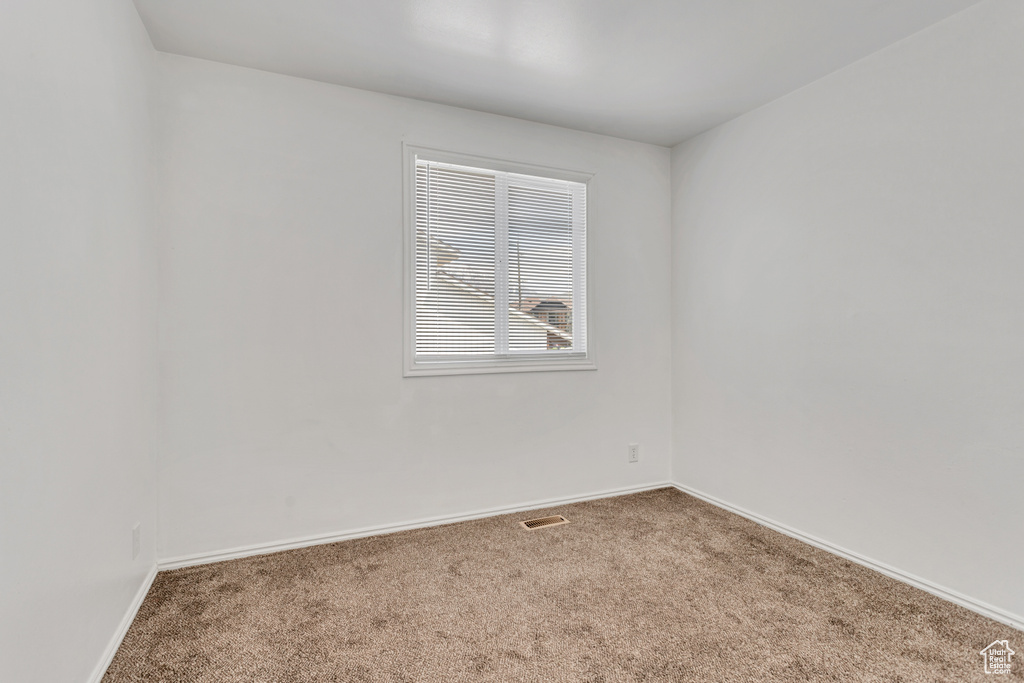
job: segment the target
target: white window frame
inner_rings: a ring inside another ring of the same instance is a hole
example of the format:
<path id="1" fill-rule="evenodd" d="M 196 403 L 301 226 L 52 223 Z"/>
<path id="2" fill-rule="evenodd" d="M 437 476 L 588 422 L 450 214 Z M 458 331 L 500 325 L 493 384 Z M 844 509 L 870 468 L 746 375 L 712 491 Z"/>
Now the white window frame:
<path id="1" fill-rule="evenodd" d="M 446 375 L 550 371 L 596 370 L 594 347 L 591 299 L 591 275 L 586 271 L 584 293 L 586 354 L 569 357 L 554 354 L 542 357 L 535 355 L 517 357 L 417 362 L 415 355 L 415 307 L 416 237 L 415 202 L 416 160 L 421 157 L 432 161 L 506 172 L 577 182 L 587 185 L 585 259 L 585 269 L 590 270 L 590 248 L 593 223 L 593 204 L 589 183 L 594 174 L 516 162 L 413 145 L 403 142 L 404 236 L 404 323 L 403 348 L 405 377 Z"/>

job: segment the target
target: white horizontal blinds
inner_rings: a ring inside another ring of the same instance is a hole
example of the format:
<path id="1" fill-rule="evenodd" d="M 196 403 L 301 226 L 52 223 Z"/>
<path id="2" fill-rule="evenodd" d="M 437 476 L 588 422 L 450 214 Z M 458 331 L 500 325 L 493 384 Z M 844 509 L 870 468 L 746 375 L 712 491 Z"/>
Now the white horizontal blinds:
<path id="1" fill-rule="evenodd" d="M 510 174 L 508 191 L 509 297 L 509 349 L 511 353 L 524 352 L 575 351 L 573 310 L 576 299 L 575 280 L 579 274 L 576 265 L 578 256 L 574 248 L 574 237 L 577 227 L 573 207 L 574 185 L 583 188 L 582 184 Z"/>
<path id="2" fill-rule="evenodd" d="M 573 352 L 587 354 L 587 332 L 588 328 L 587 311 L 587 250 L 586 246 L 587 226 L 586 220 L 587 212 L 587 186 L 582 183 L 570 183 L 570 190 L 572 198 L 573 244 L 573 299 L 572 316 Z"/>
<path id="3" fill-rule="evenodd" d="M 580 183 L 416 159 L 416 214 L 415 357 L 422 361 L 453 359 L 495 359 L 530 356 L 583 355 L 586 351 L 585 283 L 586 187 Z"/>
<path id="4" fill-rule="evenodd" d="M 467 168 L 416 160 L 416 207 L 415 355 L 420 356 L 491 356 L 495 355 L 495 179 L 493 174 Z"/>

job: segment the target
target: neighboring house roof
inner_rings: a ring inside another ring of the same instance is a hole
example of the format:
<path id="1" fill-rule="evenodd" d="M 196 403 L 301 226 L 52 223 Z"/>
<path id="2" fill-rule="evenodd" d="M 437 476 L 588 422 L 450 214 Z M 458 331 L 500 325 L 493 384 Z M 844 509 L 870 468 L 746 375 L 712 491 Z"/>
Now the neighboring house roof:
<path id="1" fill-rule="evenodd" d="M 419 292 L 417 296 L 417 335 L 419 339 L 416 352 L 426 354 L 450 353 L 450 341 L 458 337 L 461 354 L 487 353 L 493 349 L 494 326 L 493 322 L 494 296 L 444 270 L 438 269 L 435 273 L 431 288 Z M 571 344 L 572 336 L 563 330 L 515 308 L 510 305 L 509 334 L 517 351 L 547 350 L 549 336 L 555 336 Z M 444 314 L 453 301 L 457 301 L 460 315 L 454 316 Z M 438 346 L 431 350 L 430 339 L 438 339 Z"/>
<path id="2" fill-rule="evenodd" d="M 535 314 L 556 311 L 568 311 L 568 306 L 560 300 L 557 300 L 544 299 L 530 310 L 530 312 Z"/>
<path id="3" fill-rule="evenodd" d="M 452 341 L 456 340 L 463 354 L 487 353 L 493 350 L 495 301 L 493 274 L 460 262 L 461 250 L 436 237 L 428 237 L 425 231 L 417 228 L 417 241 L 429 244 L 428 258 L 432 264 L 429 287 L 417 291 L 416 306 L 417 332 L 417 353 L 432 354 L 449 354 Z M 554 297 L 509 298 L 509 338 L 516 351 L 548 350 L 550 338 L 562 339 L 569 346 L 573 335 L 535 316 L 532 309 L 543 306 L 536 314 L 545 314 L 550 311 L 571 311 L 571 306 Z M 456 301 L 459 315 L 445 314 Z M 435 348 L 430 349 L 432 339 L 437 341 Z"/>
<path id="4" fill-rule="evenodd" d="M 543 304 L 552 302 L 559 304 L 567 310 L 572 311 L 572 306 L 571 299 L 561 299 L 556 296 L 536 297 L 538 296 L 523 297 L 521 303 L 513 294 L 510 304 L 522 311 L 527 312 L 531 312 Z M 557 306 L 553 309 L 547 310 L 561 310 Z M 546 310 L 543 308 L 539 312 Z"/>

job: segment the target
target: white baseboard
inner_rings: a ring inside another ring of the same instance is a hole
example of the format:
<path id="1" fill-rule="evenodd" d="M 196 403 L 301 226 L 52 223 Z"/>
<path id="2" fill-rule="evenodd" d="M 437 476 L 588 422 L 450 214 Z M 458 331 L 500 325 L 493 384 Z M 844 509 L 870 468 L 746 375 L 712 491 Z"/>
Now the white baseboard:
<path id="1" fill-rule="evenodd" d="M 158 566 L 154 564 L 143 581 L 129 606 L 116 631 L 112 637 L 101 659 L 98 663 L 89 679 L 89 683 L 100 683 L 106 671 L 114 657 L 145 598 L 158 572 Z"/>
<path id="2" fill-rule="evenodd" d="M 1019 630 L 1024 630 L 1024 618 L 921 578 L 797 530 L 784 524 L 771 520 L 702 492 L 677 483 L 671 485 L 683 492 L 791 537 L 876 571 L 887 576 L 915 587 L 989 618 Z"/>
<path id="3" fill-rule="evenodd" d="M 216 562 L 353 539 L 488 517 L 635 493 L 674 486 L 671 482 L 666 481 L 631 487 L 614 489 L 568 497 L 533 501 L 521 504 L 480 510 L 454 515 L 426 518 L 400 523 L 368 527 L 321 535 L 309 536 L 269 543 L 249 545 L 226 550 L 168 558 L 158 561 L 158 570 L 163 571 Z"/>

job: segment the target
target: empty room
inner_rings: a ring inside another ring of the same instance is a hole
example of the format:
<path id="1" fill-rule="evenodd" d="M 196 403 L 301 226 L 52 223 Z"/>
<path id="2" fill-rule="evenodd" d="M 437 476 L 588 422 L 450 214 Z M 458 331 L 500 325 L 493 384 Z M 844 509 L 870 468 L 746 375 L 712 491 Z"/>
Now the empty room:
<path id="1" fill-rule="evenodd" d="M 0 681 L 14 683 L 467 681 L 1024 681 L 1024 2 L 1003 0 L 0 0 Z"/>

